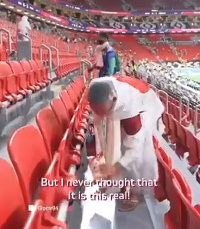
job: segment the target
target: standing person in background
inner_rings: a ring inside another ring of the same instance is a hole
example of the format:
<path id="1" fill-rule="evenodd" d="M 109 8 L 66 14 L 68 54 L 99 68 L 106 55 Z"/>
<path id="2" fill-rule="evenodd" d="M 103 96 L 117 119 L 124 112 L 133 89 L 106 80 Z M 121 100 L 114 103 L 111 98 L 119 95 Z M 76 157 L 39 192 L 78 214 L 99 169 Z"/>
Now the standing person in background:
<path id="1" fill-rule="evenodd" d="M 19 22 L 18 24 L 17 35 L 18 40 L 24 41 L 28 41 L 30 39 L 26 38 L 29 37 L 29 34 L 31 30 L 30 22 L 29 24 L 28 18 L 27 16 L 23 16 Z M 26 35 L 28 37 L 25 37 Z M 25 36 L 23 36 L 24 34 Z"/>
<path id="2" fill-rule="evenodd" d="M 110 76 L 115 74 L 116 72 L 116 52 L 113 48 L 108 42 L 109 38 L 107 34 L 105 33 L 101 33 L 99 36 L 98 42 L 99 46 L 100 44 L 99 49 L 101 46 L 102 50 L 103 66 L 100 68 L 99 77 Z M 98 68 L 99 70 L 99 66 L 96 65 L 96 63 L 101 61 L 99 57 L 100 57 L 98 54 L 98 57 L 94 66 L 90 69 L 89 68 L 89 72 L 93 71 L 93 70 Z"/>

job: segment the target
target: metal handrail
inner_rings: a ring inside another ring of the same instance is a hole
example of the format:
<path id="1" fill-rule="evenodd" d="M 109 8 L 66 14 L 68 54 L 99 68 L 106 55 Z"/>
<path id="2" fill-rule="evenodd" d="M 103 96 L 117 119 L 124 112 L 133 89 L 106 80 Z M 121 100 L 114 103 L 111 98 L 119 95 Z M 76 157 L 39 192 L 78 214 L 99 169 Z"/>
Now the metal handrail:
<path id="1" fill-rule="evenodd" d="M 49 67 L 51 72 L 52 68 L 52 52 L 51 48 L 44 44 L 41 44 L 40 49 L 39 47 L 40 56 L 40 60 L 43 61 L 43 49 L 47 49 L 48 51 L 49 57 L 48 55 L 49 59 L 48 57 L 49 61 Z"/>
<path id="2" fill-rule="evenodd" d="M 61 39 L 60 37 L 59 37 L 55 42 L 55 46 L 57 49 L 58 43 Z"/>
<path id="3" fill-rule="evenodd" d="M 151 89 L 154 90 L 154 91 L 157 95 L 158 90 L 154 85 L 150 84 Z"/>
<path id="4" fill-rule="evenodd" d="M 56 51 L 56 56 L 57 62 L 56 60 L 57 64 L 57 67 L 61 66 L 60 65 L 59 52 L 59 51 L 56 47 L 52 46 L 50 46 L 50 48 Z"/>
<path id="5" fill-rule="evenodd" d="M 86 78 L 84 74 L 85 70 L 85 65 L 91 67 L 92 67 L 92 63 L 89 61 L 85 59 L 81 60 L 81 66 L 82 64 L 81 68 L 82 66 L 82 71 L 84 72 L 82 72 L 84 79 L 84 83 L 88 83 L 87 82 Z M 90 79 L 92 77 L 92 73 L 90 73 Z"/>
<path id="6" fill-rule="evenodd" d="M 200 104 L 196 105 L 198 106 L 195 106 L 194 121 L 194 132 L 196 136 L 200 131 L 200 127 L 198 130 L 198 120 L 199 122 L 198 118 L 199 120 L 198 115 L 199 117 L 198 113 L 199 115 L 198 110 L 200 108 Z"/>
<path id="7" fill-rule="evenodd" d="M 3 44 L 3 35 L 2 37 L 3 32 L 7 34 L 8 36 L 8 41 L 9 53 L 13 52 L 12 51 L 12 42 L 10 41 L 12 41 L 11 37 L 11 33 L 7 30 L 3 28 L 1 28 L 0 31 L 0 44 Z"/>
<path id="8" fill-rule="evenodd" d="M 165 91 L 161 90 L 159 90 L 158 89 L 157 94 L 160 98 L 160 95 L 164 95 L 166 98 L 166 111 L 168 114 L 168 109 L 169 111 L 168 107 L 168 103 L 169 99 L 168 95 Z"/>
<path id="9" fill-rule="evenodd" d="M 182 123 L 182 121 L 186 120 L 189 116 L 189 103 L 190 105 L 189 100 L 190 99 L 181 97 L 180 96 L 179 101 L 180 112 L 179 115 L 179 122 Z M 182 118 L 183 104 L 183 100 L 185 100 L 187 108 L 186 113 L 187 114 L 183 117 Z"/>

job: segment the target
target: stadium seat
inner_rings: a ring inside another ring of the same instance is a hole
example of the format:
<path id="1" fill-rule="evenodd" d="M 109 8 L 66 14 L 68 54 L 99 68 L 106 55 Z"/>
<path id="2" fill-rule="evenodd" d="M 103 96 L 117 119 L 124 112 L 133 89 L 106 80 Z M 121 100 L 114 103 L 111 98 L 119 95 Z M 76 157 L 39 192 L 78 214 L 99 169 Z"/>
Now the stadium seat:
<path id="1" fill-rule="evenodd" d="M 16 171 L 26 203 L 26 205 L 31 204 L 34 198 L 34 195 L 39 185 L 40 180 L 44 175 L 47 170 L 50 163 L 50 160 L 44 145 L 42 137 L 39 131 L 36 127 L 32 126 L 26 126 L 17 130 L 11 137 L 8 143 L 8 151 L 12 162 Z"/>
<path id="2" fill-rule="evenodd" d="M 175 122 L 175 120 L 171 114 L 167 117 L 169 117 L 169 123 L 170 135 L 170 139 L 171 143 L 176 143 L 177 141 L 177 132 Z"/>
<path id="3" fill-rule="evenodd" d="M 15 61 L 11 61 L 7 63 L 10 65 L 10 66 L 14 75 L 18 78 L 19 84 L 19 90 L 22 94 L 27 95 L 25 94 L 30 94 L 31 92 L 31 90 L 29 88 L 29 75 L 27 73 L 23 72 L 22 66 L 21 66 L 19 62 Z"/>
<path id="4" fill-rule="evenodd" d="M 51 108 L 46 107 L 40 111 L 39 112 L 36 117 L 36 120 L 41 133 L 43 137 L 44 142 L 50 159 L 52 159 L 54 154 L 58 149 L 59 145 L 64 134 L 63 129 L 63 128 L 59 123 L 54 113 Z"/>
<path id="5" fill-rule="evenodd" d="M 22 67 L 24 72 L 28 74 L 29 74 L 29 86 L 30 84 L 29 88 L 33 90 L 35 93 L 35 91 L 39 91 L 41 88 L 41 86 L 37 84 L 37 77 L 33 70 L 32 69 L 28 61 L 20 61 L 20 63 Z"/>
<path id="6" fill-rule="evenodd" d="M 50 101 L 52 102 L 50 104 L 53 111 L 56 117 L 58 122 L 59 122 L 60 126 L 62 126 L 63 130 L 63 134 L 66 131 L 69 126 L 70 120 L 69 116 L 68 118 L 68 113 L 65 106 L 64 105 L 61 99 L 57 98 L 54 99 Z"/>
<path id="7" fill-rule="evenodd" d="M 198 165 L 196 164 L 200 164 L 200 159 L 199 154 L 198 143 L 196 143 L 200 140 L 198 139 L 192 134 L 190 130 L 186 129 L 185 128 L 186 138 L 186 144 L 188 148 L 189 152 L 189 155 L 188 160 L 191 166 Z"/>
<path id="8" fill-rule="evenodd" d="M 3 84 L 5 88 L 3 90 L 4 92 L 3 97 L 3 101 L 1 102 L 7 101 L 12 104 L 17 102 L 23 100 L 24 93 L 21 93 L 19 90 L 18 85 L 19 87 L 18 80 L 17 76 L 13 74 L 12 70 L 9 65 L 5 62 L 0 62 L 0 72 L 1 80 L 5 82 Z"/>
<path id="9" fill-rule="evenodd" d="M 165 152 L 162 148 L 158 148 L 157 150 L 156 148 L 156 154 L 158 162 L 158 172 L 159 174 L 157 186 L 156 185 L 155 190 L 154 188 L 156 198 L 160 201 L 167 199 L 167 193 L 166 186 L 167 188 L 168 177 L 171 173 L 172 168 L 172 164 L 171 159 Z"/>
<path id="10" fill-rule="evenodd" d="M 44 81 L 49 84 L 50 83 L 53 81 L 48 77 L 48 68 L 44 67 L 43 63 L 39 60 L 38 59 L 36 60 L 35 61 L 39 69 L 39 71 L 40 71 Z"/>
<path id="11" fill-rule="evenodd" d="M 73 117 L 74 113 L 74 106 L 69 96 L 68 92 L 64 90 L 64 92 L 63 90 L 60 94 L 60 97 L 63 103 L 64 103 L 65 109 L 66 109 L 68 110 L 70 119 Z"/>
<path id="12" fill-rule="evenodd" d="M 182 175 L 176 170 L 173 170 L 175 177 L 172 181 L 175 188 L 175 191 L 179 197 L 181 201 L 181 215 L 182 215 L 181 219 L 182 227 L 180 228 L 189 229 L 198 229 L 200 224 L 200 205 L 192 206 L 191 201 L 191 192 L 187 184 L 184 180 Z"/>
<path id="13" fill-rule="evenodd" d="M 44 88 L 50 83 L 48 82 L 43 78 L 41 70 L 38 68 L 38 66 L 34 60 L 30 60 L 29 63 L 31 67 L 31 69 L 34 73 L 36 75 L 37 85 L 38 85 L 42 88 Z"/>
<path id="14" fill-rule="evenodd" d="M 14 228 L 19 229 L 23 228 L 24 223 L 28 214 L 24 199 L 19 183 L 18 179 L 14 170 L 10 164 L 6 161 L 2 159 L 0 159 L 0 177 L 1 185 L 0 206 L 0 215 L 1 213 L 0 222 L 0 228 L 5 229 L 9 229 Z"/>

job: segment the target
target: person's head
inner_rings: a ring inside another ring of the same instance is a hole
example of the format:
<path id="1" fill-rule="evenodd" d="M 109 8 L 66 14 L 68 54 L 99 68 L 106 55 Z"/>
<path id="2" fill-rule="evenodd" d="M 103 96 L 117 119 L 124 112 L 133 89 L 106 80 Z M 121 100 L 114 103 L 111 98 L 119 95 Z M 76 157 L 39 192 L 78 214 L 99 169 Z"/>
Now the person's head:
<path id="1" fill-rule="evenodd" d="M 22 22 L 28 22 L 28 17 L 27 16 L 23 16 L 21 19 Z"/>
<path id="2" fill-rule="evenodd" d="M 90 106 L 94 113 L 100 116 L 105 116 L 112 112 L 117 100 L 117 97 L 115 89 L 113 83 L 109 81 L 103 81 L 100 79 L 96 79 L 91 83 L 88 94 L 88 98 Z"/>
<path id="3" fill-rule="evenodd" d="M 98 44 L 102 45 L 103 44 L 109 40 L 109 38 L 107 34 L 108 33 L 103 33 L 103 32 L 99 34 L 98 40 Z"/>

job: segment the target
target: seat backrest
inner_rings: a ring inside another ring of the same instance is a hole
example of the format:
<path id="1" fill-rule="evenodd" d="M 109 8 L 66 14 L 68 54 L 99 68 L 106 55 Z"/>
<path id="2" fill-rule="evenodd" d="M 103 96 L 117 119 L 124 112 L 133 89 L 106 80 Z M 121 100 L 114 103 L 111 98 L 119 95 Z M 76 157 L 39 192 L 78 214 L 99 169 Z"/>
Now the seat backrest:
<path id="1" fill-rule="evenodd" d="M 11 69 L 7 62 L 0 62 L 0 75 L 4 76 L 8 76 L 13 74 L 12 70 Z"/>
<path id="2" fill-rule="evenodd" d="M 25 72 L 30 72 L 32 70 L 30 65 L 28 61 L 23 60 L 21 61 L 20 62 L 20 63 L 22 67 Z"/>
<path id="3" fill-rule="evenodd" d="M 60 96 L 61 99 L 64 104 L 65 108 L 69 111 L 69 114 L 70 120 L 74 114 L 74 106 L 67 91 L 66 92 L 65 90 L 61 92 L 59 96 Z"/>
<path id="4" fill-rule="evenodd" d="M 32 70 L 37 71 L 39 69 L 35 61 L 34 60 L 30 60 L 29 63 L 32 69 Z"/>
<path id="5" fill-rule="evenodd" d="M 6 77 L 5 81 L 6 79 L 6 89 L 7 93 L 11 94 L 14 93 L 14 94 L 17 93 L 18 85 L 18 79 L 14 76 L 13 75 L 12 69 L 11 68 L 9 64 L 5 62 L 0 62 L 0 75 L 4 76 Z"/>
<path id="6" fill-rule="evenodd" d="M 63 134 L 69 126 L 70 121 L 69 114 L 61 99 L 59 98 L 54 98 L 55 99 L 51 100 L 51 103 L 50 104 L 53 111 L 59 123 L 63 128 Z"/>
<path id="7" fill-rule="evenodd" d="M 17 61 L 10 61 L 9 64 L 14 74 L 18 75 L 19 79 L 19 85 L 22 89 L 26 89 L 28 85 L 28 76 L 25 74 L 24 73 L 23 69 L 19 62 Z"/>
<path id="8" fill-rule="evenodd" d="M 192 195 L 191 190 L 189 185 L 179 170 L 173 169 L 172 171 L 174 175 L 174 176 L 178 182 L 180 187 L 182 191 L 182 192 L 189 202 L 193 201 L 192 200 Z"/>
<path id="9" fill-rule="evenodd" d="M 0 180 L 1 184 L 0 205 L 0 228 L 3 229 L 9 229 L 13 228 L 20 229 L 23 227 L 27 214 L 27 211 L 26 207 L 22 193 L 16 174 L 14 170 L 8 162 L 2 159 L 0 159 Z"/>
<path id="10" fill-rule="evenodd" d="M 23 68 L 22 67 L 18 61 L 10 61 L 9 64 L 13 72 L 13 73 L 18 74 L 22 73 L 23 72 Z"/>
<path id="11" fill-rule="evenodd" d="M 171 159 L 164 150 L 165 149 L 160 148 L 159 151 L 160 156 L 158 156 L 158 160 L 161 166 L 164 171 L 164 175 L 165 176 L 161 177 L 165 179 L 165 184 L 164 182 L 166 194 L 167 199 L 170 201 L 170 210 L 167 214 L 171 221 L 172 220 L 178 229 L 179 227 L 180 229 L 181 220 L 181 216 L 180 212 L 181 208 L 181 203 L 180 199 L 177 194 L 174 190 L 175 189 L 173 185 L 172 180 L 174 177 L 173 173 L 172 172 L 172 164 Z"/>
<path id="12" fill-rule="evenodd" d="M 26 204 L 28 204 L 32 202 L 35 192 L 39 184 L 41 178 L 45 173 L 50 163 L 46 149 L 41 135 L 39 131 L 36 127 L 32 126 L 26 126 L 17 130 L 11 137 L 8 144 L 8 151 L 12 162 L 14 166 L 19 179 L 23 194 L 25 198 Z"/>
<path id="13" fill-rule="evenodd" d="M 0 61 L 7 61 L 8 55 L 7 51 L 6 50 L 3 45 L 0 45 Z"/>
<path id="14" fill-rule="evenodd" d="M 191 166 L 193 166 L 200 163 L 199 157 L 198 154 L 199 154 L 198 149 L 197 139 L 191 131 L 185 128 L 186 136 L 186 143 L 189 150 L 189 155 L 188 160 Z"/>
<path id="15" fill-rule="evenodd" d="M 185 196 L 183 191 L 182 188 L 182 184 L 180 184 L 180 180 L 176 178 L 175 177 L 172 181 L 175 188 L 175 191 L 180 199 L 181 199 L 181 207 L 182 205 L 181 212 L 180 210 L 182 216 L 181 219 L 182 227 L 180 228 L 189 229 L 199 229 L 200 221 L 200 211 L 199 206 L 197 206 L 193 207 L 190 200 Z"/>
<path id="16" fill-rule="evenodd" d="M 42 109 L 37 115 L 36 120 L 39 127 L 41 133 L 43 137 L 45 144 L 49 157 L 50 158 L 52 159 L 54 154 L 58 149 L 60 143 L 63 136 L 63 131 L 62 127 L 59 123 L 52 109 L 47 107 L 47 108 Z"/>

